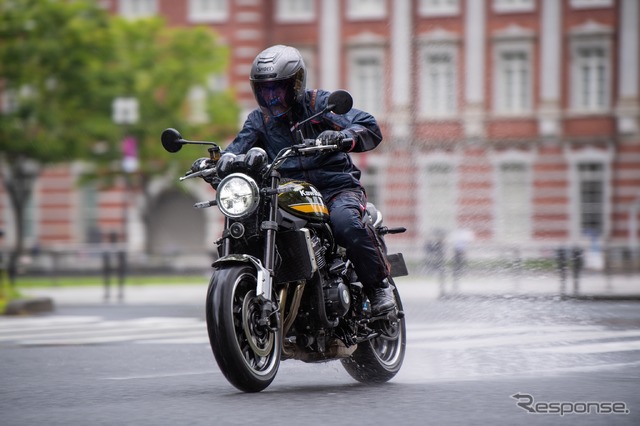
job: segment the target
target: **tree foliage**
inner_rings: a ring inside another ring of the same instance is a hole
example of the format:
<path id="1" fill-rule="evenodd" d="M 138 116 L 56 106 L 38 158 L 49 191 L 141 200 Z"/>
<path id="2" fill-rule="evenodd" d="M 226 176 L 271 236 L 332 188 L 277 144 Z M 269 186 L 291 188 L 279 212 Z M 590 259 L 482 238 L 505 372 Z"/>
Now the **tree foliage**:
<path id="1" fill-rule="evenodd" d="M 222 75 L 227 66 L 228 50 L 219 45 L 214 33 L 205 27 L 187 28 L 168 28 L 160 18 L 133 21 L 117 18 L 114 21 L 114 32 L 117 48 L 117 61 L 113 69 L 119 83 L 118 92 L 119 96 L 136 98 L 139 103 L 139 120 L 120 131 L 134 136 L 137 140 L 141 176 L 148 178 L 159 173 L 165 173 L 170 162 L 183 158 L 183 164 L 193 159 L 193 153 L 183 153 L 171 156 L 163 150 L 159 142 L 159 136 L 164 128 L 171 127 L 179 129 L 189 138 L 201 138 L 211 140 L 224 140 L 236 131 L 238 108 L 231 92 L 210 87 L 211 76 Z M 187 94 L 197 86 L 206 93 L 205 104 L 207 118 L 205 122 L 193 122 L 190 118 L 193 113 Z"/>
<path id="2" fill-rule="evenodd" d="M 28 175 L 47 164 L 83 158 L 96 165 L 96 176 L 115 176 L 122 174 L 120 144 L 126 133 L 137 138 L 140 166 L 136 175 L 143 188 L 154 175 L 166 172 L 172 161 L 180 159 L 180 155 L 171 158 L 162 149 L 158 138 L 165 127 L 179 127 L 188 137 L 221 140 L 234 133 L 238 109 L 230 91 L 208 91 L 207 123 L 195 124 L 190 121 L 187 95 L 194 86 L 206 87 L 211 74 L 222 73 L 227 65 L 227 51 L 218 44 L 215 34 L 206 28 L 168 28 L 160 18 L 132 21 L 111 16 L 94 0 L 0 0 L 0 163 L 0 175 L 9 195 L 16 222 L 16 245 L 13 262 L 23 249 L 23 214 L 32 189 Z M 112 103 L 116 97 L 135 97 L 139 103 L 139 120 L 125 129 L 112 121 Z M 185 155 L 183 165 L 188 161 Z"/>
<path id="3" fill-rule="evenodd" d="M 85 0 L 67 1 L 43 0 L 0 0 L 0 90 L 3 100 L 3 107 L 0 116 L 0 151 L 10 165 L 17 159 L 26 157 L 42 163 L 61 161 L 80 154 L 88 139 L 109 136 L 109 97 L 113 79 L 103 65 L 114 60 L 109 16 L 92 1 Z"/>

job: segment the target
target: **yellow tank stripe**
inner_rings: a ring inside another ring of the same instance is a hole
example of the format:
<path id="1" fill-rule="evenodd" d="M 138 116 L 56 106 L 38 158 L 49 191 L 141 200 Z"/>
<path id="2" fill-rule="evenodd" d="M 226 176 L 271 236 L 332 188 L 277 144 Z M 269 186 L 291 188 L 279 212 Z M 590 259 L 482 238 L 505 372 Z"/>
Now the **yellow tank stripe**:
<path id="1" fill-rule="evenodd" d="M 296 205 L 291 205 L 290 207 L 297 211 L 305 213 L 318 213 L 329 214 L 328 209 L 324 206 L 317 204 L 300 204 Z"/>

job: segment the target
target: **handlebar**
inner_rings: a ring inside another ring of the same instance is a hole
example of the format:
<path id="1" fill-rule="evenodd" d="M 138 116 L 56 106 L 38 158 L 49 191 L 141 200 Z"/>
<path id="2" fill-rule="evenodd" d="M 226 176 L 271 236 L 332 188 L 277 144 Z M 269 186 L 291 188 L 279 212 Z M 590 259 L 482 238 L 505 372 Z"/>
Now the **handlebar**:
<path id="1" fill-rule="evenodd" d="M 184 180 L 193 178 L 198 177 L 203 177 L 208 176 L 214 173 L 215 173 L 216 169 L 214 165 L 213 167 L 208 168 L 198 171 L 190 173 L 188 173 L 184 176 L 179 178 L 179 181 L 184 181 Z"/>
<path id="2" fill-rule="evenodd" d="M 306 155 L 326 151 L 339 151 L 339 146 L 335 144 L 329 145 L 322 145 L 318 139 L 304 139 L 303 143 L 293 145 L 280 151 L 272 163 L 268 168 L 265 174 L 267 176 L 275 169 L 276 169 L 288 158 L 298 155 Z M 216 173 L 216 165 L 197 171 L 188 173 L 178 179 L 181 181 L 198 177 L 205 177 Z M 344 138 L 348 142 L 354 140 L 351 138 Z"/>
<path id="3" fill-rule="evenodd" d="M 291 147 L 282 149 L 278 154 L 268 169 L 266 175 L 269 175 L 273 170 L 278 168 L 287 158 L 294 156 L 297 154 L 305 155 L 322 151 L 335 151 L 339 150 L 338 145 L 322 145 L 318 139 L 304 139 L 303 143 L 301 144 L 292 145 Z M 351 137 L 344 140 L 352 141 Z"/>

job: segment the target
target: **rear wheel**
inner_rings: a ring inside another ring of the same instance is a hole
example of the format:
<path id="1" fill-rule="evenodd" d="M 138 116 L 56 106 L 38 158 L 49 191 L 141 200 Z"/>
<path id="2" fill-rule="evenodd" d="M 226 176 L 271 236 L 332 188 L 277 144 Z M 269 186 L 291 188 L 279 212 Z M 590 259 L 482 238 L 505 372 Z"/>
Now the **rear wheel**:
<path id="1" fill-rule="evenodd" d="M 393 378 L 401 368 L 404 358 L 406 346 L 406 327 L 404 317 L 393 321 L 385 320 L 378 321 L 377 327 L 381 332 L 380 336 L 359 344 L 355 352 L 348 358 L 341 360 L 342 364 L 347 372 L 356 380 L 363 383 L 381 383 L 386 382 Z M 394 287 L 394 293 L 398 310 L 402 312 L 402 305 L 398 291 Z"/>
<path id="2" fill-rule="evenodd" d="M 216 270 L 212 276 L 207 295 L 206 316 L 210 344 L 219 367 L 229 382 L 238 389 L 247 392 L 258 392 L 268 387 L 275 377 L 279 367 L 280 357 L 280 333 L 258 323 L 260 317 L 263 300 L 256 296 L 256 271 L 249 265 L 229 265 Z"/>

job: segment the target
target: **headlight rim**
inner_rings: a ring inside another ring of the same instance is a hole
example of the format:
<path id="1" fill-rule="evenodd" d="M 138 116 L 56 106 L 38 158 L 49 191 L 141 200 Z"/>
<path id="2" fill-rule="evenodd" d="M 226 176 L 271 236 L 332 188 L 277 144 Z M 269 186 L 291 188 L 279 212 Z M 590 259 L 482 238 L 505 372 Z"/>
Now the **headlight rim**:
<path id="1" fill-rule="evenodd" d="M 248 175 L 241 173 L 232 173 L 221 180 L 216 192 L 216 199 L 217 205 L 222 214 L 232 219 L 242 219 L 252 214 L 257 209 L 260 198 L 260 192 L 256 181 Z M 240 179 L 246 182 L 249 186 L 251 190 L 251 204 L 246 210 L 240 213 L 231 213 L 224 207 L 224 203 L 221 202 L 221 195 L 222 191 L 227 184 L 234 179 Z"/>

